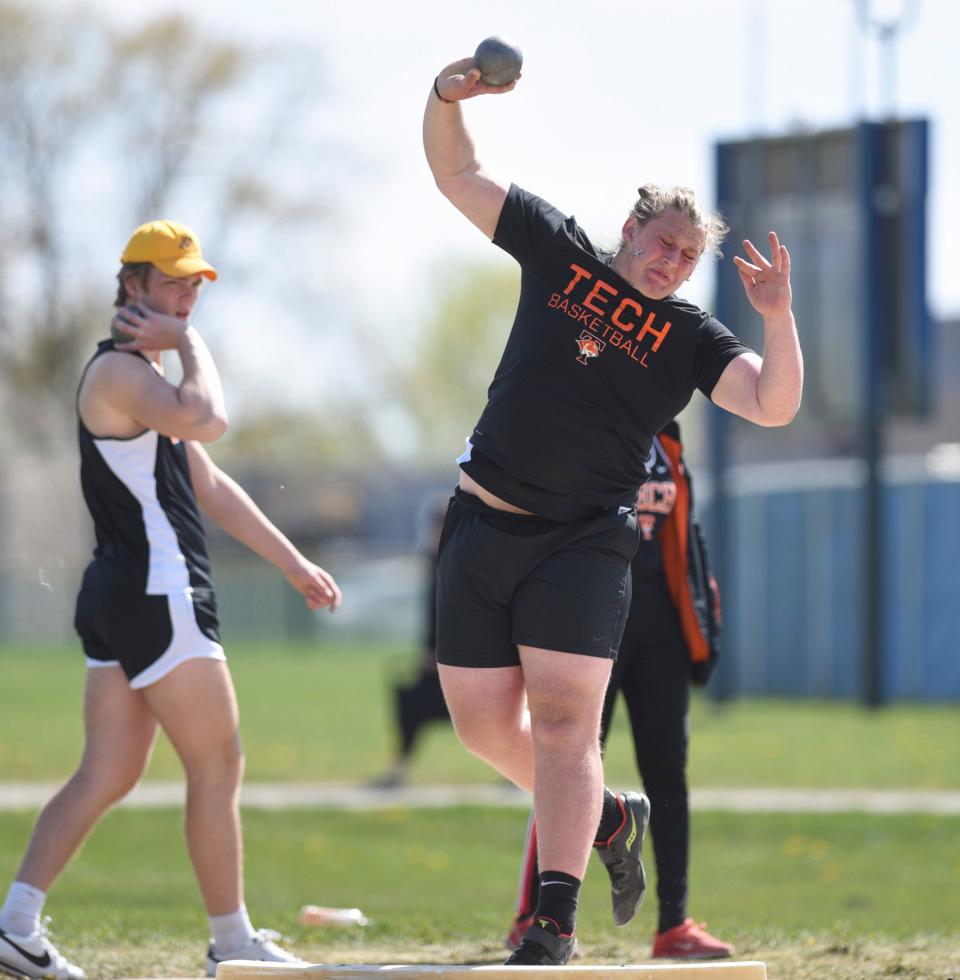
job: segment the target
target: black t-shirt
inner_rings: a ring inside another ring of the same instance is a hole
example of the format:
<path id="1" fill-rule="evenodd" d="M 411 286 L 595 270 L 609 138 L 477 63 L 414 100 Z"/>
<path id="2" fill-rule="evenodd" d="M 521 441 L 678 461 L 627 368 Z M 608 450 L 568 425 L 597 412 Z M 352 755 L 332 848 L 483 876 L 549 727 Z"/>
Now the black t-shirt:
<path id="1" fill-rule="evenodd" d="M 512 184 L 499 218 L 493 242 L 517 259 L 522 271 L 518 308 L 508 341 L 488 394 L 488 401 L 459 463 L 482 486 L 511 503 L 557 521 L 575 522 L 604 509 L 631 504 L 639 486 L 645 481 L 653 437 L 687 405 L 697 387 L 708 396 L 729 362 L 749 349 L 715 318 L 675 295 L 660 301 L 648 299 L 609 267 L 578 224 L 541 199 Z"/>

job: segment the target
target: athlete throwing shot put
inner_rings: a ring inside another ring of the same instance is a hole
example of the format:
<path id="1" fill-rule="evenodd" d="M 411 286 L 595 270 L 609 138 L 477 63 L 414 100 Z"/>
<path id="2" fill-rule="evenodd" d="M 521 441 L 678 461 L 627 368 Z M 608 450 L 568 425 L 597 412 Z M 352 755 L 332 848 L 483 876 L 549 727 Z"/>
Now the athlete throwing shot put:
<path id="1" fill-rule="evenodd" d="M 84 704 L 85 747 L 78 770 L 41 811 L 25 855 L 0 912 L 0 971 L 23 977 L 83 978 L 85 973 L 56 950 L 40 917 L 47 891 L 103 813 L 133 788 L 146 768 L 159 728 L 163 728 L 181 759 L 186 775 L 186 838 L 213 934 L 205 964 L 210 977 L 224 958 L 299 962 L 274 942 L 277 935 L 253 929 L 244 904 L 238 797 L 243 767 L 236 697 L 219 638 L 215 599 L 199 507 L 229 533 L 279 569 L 312 609 L 336 609 L 342 596 L 331 575 L 307 559 L 272 525 L 237 483 L 215 466 L 200 443 L 215 441 L 228 427 L 220 378 L 209 351 L 190 320 L 202 284 L 217 274 L 202 256 L 195 234 L 185 227 L 165 220 L 137 228 L 122 256 L 113 333 L 130 342 L 103 341 L 82 375 L 77 398 L 82 490 L 94 524 L 97 545 L 78 596 L 76 622 L 88 666 Z M 162 376 L 161 351 L 176 351 L 184 374 L 176 387 Z"/>
<path id="2" fill-rule="evenodd" d="M 786 425 L 799 409 L 803 365 L 791 306 L 790 256 L 771 232 L 769 258 L 745 241 L 746 257 L 734 259 L 751 304 L 764 321 L 764 356 L 752 352 L 715 318 L 675 295 L 707 250 L 716 250 L 726 230 L 720 217 L 703 212 L 688 189 L 644 185 L 623 226 L 621 243 L 613 254 L 597 249 L 577 222 L 537 196 L 494 176 L 479 162 L 460 104 L 475 96 L 507 93 L 516 85 L 488 86 L 470 57 L 448 65 L 436 78 L 426 106 L 423 133 L 426 156 L 439 189 L 474 225 L 517 260 L 522 272 L 518 309 L 483 412 L 459 460 L 460 476 L 441 537 L 438 571 L 438 658 L 441 681 L 458 735 L 465 746 L 532 795 L 539 840 L 540 894 L 531 925 L 507 964 L 563 965 L 573 952 L 578 895 L 592 845 L 612 878 L 614 920 L 622 926 L 632 918 L 646 888 L 640 854 L 649 806 L 640 793 L 615 794 L 604 787 L 598 734 L 604 696 L 630 604 L 629 566 L 639 539 L 634 508 L 638 487 L 648 478 L 654 437 L 700 390 L 718 406 L 763 426 Z"/>

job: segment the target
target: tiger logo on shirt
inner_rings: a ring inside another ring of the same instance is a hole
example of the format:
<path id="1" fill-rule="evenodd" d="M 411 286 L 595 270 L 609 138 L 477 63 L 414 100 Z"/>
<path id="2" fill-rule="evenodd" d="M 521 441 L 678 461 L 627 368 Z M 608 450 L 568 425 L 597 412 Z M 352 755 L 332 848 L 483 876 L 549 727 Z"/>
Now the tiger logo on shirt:
<path id="1" fill-rule="evenodd" d="M 578 363 L 580 363 L 586 366 L 590 358 L 596 358 L 605 346 L 605 342 L 596 337 L 587 331 L 583 331 L 576 341 L 580 354 L 576 359 Z"/>

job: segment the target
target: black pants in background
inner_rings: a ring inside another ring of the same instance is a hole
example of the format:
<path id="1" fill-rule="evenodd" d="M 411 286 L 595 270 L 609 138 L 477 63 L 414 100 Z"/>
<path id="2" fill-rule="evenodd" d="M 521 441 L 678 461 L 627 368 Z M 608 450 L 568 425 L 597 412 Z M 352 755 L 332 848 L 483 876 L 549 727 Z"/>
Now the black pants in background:
<path id="1" fill-rule="evenodd" d="M 644 592 L 636 593 L 606 697 L 601 724 L 601 742 L 605 744 L 619 692 L 627 707 L 638 770 L 651 805 L 650 827 L 656 865 L 660 932 L 682 923 L 686 913 L 689 854 L 689 806 L 686 776 L 690 682 L 688 653 L 681 634 L 678 617 L 664 585 L 662 597 L 656 602 L 643 602 Z"/>
<path id="2" fill-rule="evenodd" d="M 424 724 L 430 721 L 439 720 L 449 721 L 449 714 L 436 669 L 421 668 L 416 678 L 409 683 L 396 686 L 394 690 L 396 719 L 399 738 L 399 754 L 405 760 L 411 756 L 418 736 Z"/>

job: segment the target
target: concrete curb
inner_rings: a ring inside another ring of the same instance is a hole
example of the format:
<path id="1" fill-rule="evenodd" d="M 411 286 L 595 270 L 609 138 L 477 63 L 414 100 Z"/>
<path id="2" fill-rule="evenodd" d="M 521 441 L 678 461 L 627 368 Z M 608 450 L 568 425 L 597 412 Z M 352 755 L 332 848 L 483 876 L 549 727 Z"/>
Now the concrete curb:
<path id="1" fill-rule="evenodd" d="M 381 810 L 395 808 L 444 808 L 467 805 L 478 805 L 529 809 L 529 794 L 505 784 L 419 785 L 390 789 L 331 783 L 248 783 L 242 788 L 241 803 L 244 808 L 269 810 L 294 809 Z M 691 807 L 697 811 L 770 812 L 861 812 L 881 814 L 919 813 L 954 816 L 960 815 L 960 791 L 856 789 L 699 788 L 691 790 Z M 49 782 L 0 782 L 0 811 L 35 810 L 44 804 L 62 784 Z M 119 806 L 134 808 L 161 808 L 182 806 L 185 786 L 178 782 L 149 782 L 141 783 Z"/>

